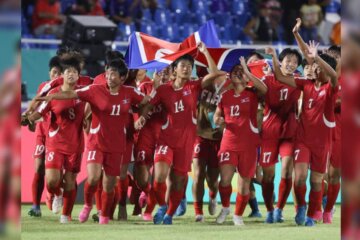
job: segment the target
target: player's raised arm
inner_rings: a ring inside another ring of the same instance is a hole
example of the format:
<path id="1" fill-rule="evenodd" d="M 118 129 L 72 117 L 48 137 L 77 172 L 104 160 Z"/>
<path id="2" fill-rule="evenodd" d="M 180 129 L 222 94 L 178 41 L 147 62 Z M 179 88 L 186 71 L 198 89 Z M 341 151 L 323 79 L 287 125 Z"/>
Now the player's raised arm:
<path id="1" fill-rule="evenodd" d="M 309 45 L 308 46 L 308 51 L 307 55 L 309 59 L 310 58 L 319 65 L 319 66 L 325 73 L 327 75 L 330 77 L 330 83 L 333 88 L 335 88 L 338 84 L 338 77 L 336 71 L 326 62 L 318 55 L 318 49 L 319 43 L 315 44 L 315 41 L 310 41 Z"/>
<path id="2" fill-rule="evenodd" d="M 225 121 L 223 115 L 222 111 L 220 107 L 217 107 L 217 108 L 214 114 L 214 123 L 218 126 L 219 126 L 223 125 Z"/>
<path id="3" fill-rule="evenodd" d="M 48 96 L 40 97 L 40 96 L 35 98 L 35 101 L 44 101 L 48 102 L 52 100 L 62 100 L 73 99 L 77 99 L 78 97 L 77 92 L 72 90 L 70 91 L 65 91 L 52 94 L 46 95 Z"/>
<path id="4" fill-rule="evenodd" d="M 306 59 L 307 61 L 310 65 L 312 64 L 314 60 L 308 57 L 307 53 L 308 51 L 308 46 L 303 39 L 299 33 L 300 28 L 302 23 L 301 18 L 297 18 L 296 20 L 297 22 L 293 29 L 293 33 L 297 43 L 302 53 Z"/>
<path id="5" fill-rule="evenodd" d="M 245 59 L 246 58 L 242 57 L 240 59 L 241 66 L 243 67 L 245 75 L 249 78 L 249 80 L 253 82 L 254 86 L 258 91 L 261 95 L 265 95 L 268 89 L 266 85 L 259 79 L 250 72 L 246 64 Z"/>
<path id="6" fill-rule="evenodd" d="M 268 54 L 272 55 L 272 58 L 274 67 L 274 71 L 276 79 L 281 82 L 292 87 L 296 87 L 296 85 L 295 80 L 293 76 L 287 76 L 283 75 L 280 68 L 280 64 L 276 55 L 276 53 L 274 49 L 269 47 L 270 48 L 266 48 L 266 54 Z"/>

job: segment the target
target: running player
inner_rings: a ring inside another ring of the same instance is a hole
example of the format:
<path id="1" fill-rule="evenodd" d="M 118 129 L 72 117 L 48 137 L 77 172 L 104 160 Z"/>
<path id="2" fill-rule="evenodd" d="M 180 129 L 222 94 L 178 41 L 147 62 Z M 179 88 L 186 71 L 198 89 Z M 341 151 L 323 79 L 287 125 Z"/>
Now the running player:
<path id="1" fill-rule="evenodd" d="M 42 121 L 37 123 L 35 132 L 36 136 L 36 144 L 34 153 L 33 157 L 35 160 L 35 172 L 32 183 L 32 192 L 33 204 L 31 208 L 28 213 L 28 215 L 36 217 L 41 217 L 41 211 L 40 206 L 41 198 L 44 188 L 45 166 L 45 143 L 47 127 L 48 124 L 47 121 L 48 116 L 44 116 Z M 60 60 L 58 56 L 52 57 L 49 62 L 49 73 L 50 81 L 60 76 L 61 72 Z M 50 210 L 52 210 L 52 198 L 54 197 L 48 194 L 46 201 Z M 40 84 L 38 92 L 46 82 Z"/>
<path id="2" fill-rule="evenodd" d="M 295 180 L 294 189 L 298 205 L 295 220 L 298 225 L 314 226 L 315 222 L 314 219 L 316 212 L 321 208 L 322 192 L 322 182 L 330 152 L 331 146 L 331 129 L 335 127 L 334 116 L 334 111 L 335 97 L 338 90 L 338 79 L 335 71 L 336 65 L 336 60 L 328 55 L 324 54 L 319 56 L 317 53 L 317 46 L 314 42 L 310 42 L 305 53 L 310 60 L 319 66 L 315 70 L 316 80 L 307 80 L 283 75 L 280 68 L 274 50 L 269 50 L 273 57 L 275 69 L 275 75 L 277 80 L 290 86 L 295 87 L 303 91 L 303 105 L 300 123 L 297 133 L 294 155 L 295 171 Z M 305 218 L 306 206 L 305 198 L 307 173 L 309 166 L 311 171 L 311 189 L 309 199 L 309 207 L 306 220 Z"/>
<path id="3" fill-rule="evenodd" d="M 216 219 L 217 224 L 223 224 L 230 213 L 230 199 L 232 191 L 231 181 L 236 170 L 240 179 L 238 182 L 238 195 L 237 193 L 235 212 L 233 218 L 234 225 L 240 226 L 244 224 L 242 217 L 244 211 L 250 197 L 250 180 L 254 177 L 256 169 L 257 149 L 260 140 L 258 135 L 257 122 L 258 96 L 266 94 L 267 88 L 264 84 L 251 74 L 246 65 L 245 60 L 242 56 L 240 60 L 241 65 L 235 65 L 230 73 L 230 77 L 234 88 L 223 93 L 214 116 L 214 122 L 218 125 L 226 124 L 225 126 L 220 148 L 218 155 L 220 168 L 220 177 L 219 190 L 222 206 L 221 212 Z M 250 80 L 254 87 L 247 87 Z"/>

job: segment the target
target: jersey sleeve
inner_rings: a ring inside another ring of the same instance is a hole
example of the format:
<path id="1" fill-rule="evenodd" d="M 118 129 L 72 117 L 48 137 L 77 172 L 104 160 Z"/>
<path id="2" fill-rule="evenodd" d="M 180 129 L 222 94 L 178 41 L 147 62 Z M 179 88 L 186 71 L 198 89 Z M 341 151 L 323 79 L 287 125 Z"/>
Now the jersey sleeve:
<path id="1" fill-rule="evenodd" d="M 91 85 L 75 90 L 77 94 L 79 99 L 86 102 L 92 103 L 96 97 L 96 94 L 94 94 L 96 85 Z"/>
<path id="2" fill-rule="evenodd" d="M 151 98 L 149 102 L 150 104 L 156 106 L 154 105 L 158 105 L 161 101 L 161 95 L 163 87 L 161 85 L 160 87 L 156 89 L 154 88 L 152 91 L 150 95 Z"/>
<path id="3" fill-rule="evenodd" d="M 60 77 L 58 78 L 57 78 L 49 82 L 44 85 L 43 86 L 38 92 L 39 92 L 40 96 L 44 96 L 52 89 L 63 84 L 63 79 L 64 78 Z"/>
<path id="4" fill-rule="evenodd" d="M 306 85 L 310 83 L 312 84 L 312 81 L 305 78 L 297 77 L 293 80 L 295 80 L 296 87 L 301 90 L 303 91 L 305 86 Z"/>
<path id="5" fill-rule="evenodd" d="M 137 89 L 135 88 L 130 88 L 131 90 L 130 89 L 131 97 L 131 103 L 134 104 L 138 104 L 142 101 L 145 96 L 144 94 Z"/>

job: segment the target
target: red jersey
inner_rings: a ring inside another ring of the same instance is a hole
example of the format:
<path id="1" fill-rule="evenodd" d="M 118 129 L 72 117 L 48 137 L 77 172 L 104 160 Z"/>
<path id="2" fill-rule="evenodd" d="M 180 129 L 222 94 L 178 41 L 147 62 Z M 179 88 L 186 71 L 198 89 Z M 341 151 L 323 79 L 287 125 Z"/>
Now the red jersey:
<path id="1" fill-rule="evenodd" d="M 35 132 L 37 137 L 46 137 L 48 131 L 49 125 L 49 114 L 43 115 L 43 120 L 38 122 L 36 125 L 36 127 Z M 49 81 L 47 81 L 42 83 L 41 83 L 38 88 L 37 93 L 38 95 L 40 91 Z"/>
<path id="2" fill-rule="evenodd" d="M 92 124 L 91 134 L 96 134 L 96 137 L 99 149 L 104 152 L 113 153 L 124 152 L 126 145 L 126 123 L 131 105 L 137 104 L 141 102 L 144 96 L 143 94 L 132 87 L 126 86 L 121 86 L 119 90 L 118 94 L 111 94 L 107 86 L 103 85 L 91 85 L 76 91 L 79 98 L 84 101 L 88 102 L 91 106 L 93 118 L 92 119 Z M 97 126 L 94 125 L 98 122 Z"/>
<path id="3" fill-rule="evenodd" d="M 50 25 L 57 25 L 62 23 L 57 19 L 40 18 L 39 15 L 40 12 L 44 12 L 49 14 L 58 15 L 60 14 L 61 9 L 60 5 L 60 1 L 55 1 L 55 3 L 50 5 L 48 0 L 37 0 L 36 3 L 32 20 L 33 27 L 34 29 L 41 25 L 47 24 Z"/>
<path id="4" fill-rule="evenodd" d="M 46 141 L 46 148 L 66 154 L 78 153 L 82 152 L 84 147 L 84 143 L 82 127 L 84 116 L 85 102 L 83 102 L 78 99 L 73 99 L 69 100 L 53 100 L 47 103 L 43 102 L 37 111 L 44 117 L 50 112 L 49 126 Z M 51 94 L 56 93 L 61 91 L 61 87 L 58 87 L 52 90 L 48 93 Z"/>
<path id="5" fill-rule="evenodd" d="M 300 122 L 297 133 L 297 140 L 298 140 L 309 146 L 313 146 L 320 147 L 329 145 L 331 142 L 331 129 L 335 127 L 334 108 L 336 95 L 338 88 L 334 88 L 328 83 L 324 84 L 317 89 L 313 80 L 308 80 L 295 78 L 297 88 L 303 91 L 303 102 L 302 113 L 300 118 Z"/>
<path id="6" fill-rule="evenodd" d="M 333 139 L 336 140 L 341 140 L 341 102 L 339 103 L 335 103 L 335 119 L 336 125 L 334 130 Z M 342 81 L 340 76 L 339 81 L 338 90 L 336 96 L 336 100 L 341 100 L 341 83 Z"/>
<path id="7" fill-rule="evenodd" d="M 257 125 L 257 120 L 258 98 L 256 93 L 253 88 L 246 88 L 242 93 L 236 94 L 234 89 L 226 90 L 222 95 L 218 107 L 223 113 L 225 121 L 225 126 L 221 143 L 221 149 L 225 149 L 229 151 L 242 151 L 259 143 L 259 139 Z"/>
<path id="8" fill-rule="evenodd" d="M 288 124 L 283 124 L 292 120 L 290 115 L 295 115 L 297 101 L 300 97 L 301 91 L 297 89 L 284 84 L 276 80 L 275 75 L 268 75 L 264 77 L 263 83 L 269 88 L 265 96 L 265 105 L 263 121 L 262 130 L 262 139 L 278 139 L 282 137 L 283 133 L 288 131 L 284 128 L 291 125 L 291 122 Z"/>
<path id="9" fill-rule="evenodd" d="M 195 137 L 196 131 L 196 120 L 197 98 L 201 89 L 201 81 L 187 81 L 181 89 L 173 89 L 173 81 L 169 81 L 168 83 L 162 85 L 157 89 L 152 92 L 151 97 L 150 104 L 155 105 L 162 104 L 163 108 L 166 113 L 166 123 L 161 128 L 159 142 L 163 142 L 167 145 L 173 148 L 178 148 L 186 146 L 186 138 L 188 131 L 193 131 Z"/>
<path id="10" fill-rule="evenodd" d="M 106 72 L 102 73 L 98 75 L 94 78 L 93 84 L 106 84 L 106 73 L 104 73 Z"/>
<path id="11" fill-rule="evenodd" d="M 64 80 L 63 77 L 59 77 L 55 79 L 49 82 L 48 82 L 40 89 L 39 94 L 42 96 L 46 95 L 50 90 L 54 88 L 62 85 Z M 87 86 L 93 83 L 93 79 L 91 77 L 87 76 L 79 76 L 76 86 L 80 88 Z"/>

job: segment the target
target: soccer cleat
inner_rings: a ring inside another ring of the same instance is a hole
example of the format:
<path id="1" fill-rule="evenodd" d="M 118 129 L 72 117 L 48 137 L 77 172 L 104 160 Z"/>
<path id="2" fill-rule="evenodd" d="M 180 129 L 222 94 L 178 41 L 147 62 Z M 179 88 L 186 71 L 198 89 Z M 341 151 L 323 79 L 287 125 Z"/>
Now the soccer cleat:
<path id="1" fill-rule="evenodd" d="M 310 227 L 316 226 L 315 225 L 315 220 L 313 218 L 307 217 L 305 221 L 305 226 Z"/>
<path id="2" fill-rule="evenodd" d="M 322 206 L 324 210 L 327 204 L 327 196 L 323 196 L 322 201 Z"/>
<path id="3" fill-rule="evenodd" d="M 142 208 L 137 204 L 135 204 L 134 207 L 132 215 L 135 216 L 141 216 L 142 212 Z"/>
<path id="4" fill-rule="evenodd" d="M 151 221 L 152 219 L 152 215 L 149 213 L 145 213 L 142 215 L 142 219 L 145 221 Z"/>
<path id="5" fill-rule="evenodd" d="M 209 214 L 211 215 L 215 215 L 216 213 L 217 203 L 216 198 L 214 199 L 210 199 L 208 207 Z"/>
<path id="6" fill-rule="evenodd" d="M 99 217 L 101 214 L 101 210 L 96 213 L 92 215 L 92 218 L 94 222 L 99 222 Z"/>
<path id="7" fill-rule="evenodd" d="M 195 218 L 195 222 L 204 222 L 205 220 L 204 219 L 204 215 L 196 215 Z"/>
<path id="8" fill-rule="evenodd" d="M 249 215 L 248 217 L 251 218 L 262 218 L 262 214 L 258 211 L 252 211 Z"/>
<path id="9" fill-rule="evenodd" d="M 172 216 L 165 214 L 164 218 L 163 219 L 163 224 L 166 225 L 172 225 Z"/>
<path id="10" fill-rule="evenodd" d="M 222 208 L 220 213 L 216 219 L 216 223 L 221 224 L 223 224 L 225 222 L 226 218 L 230 213 L 230 209 L 228 208 L 224 208 L 224 207 Z"/>
<path id="11" fill-rule="evenodd" d="M 85 205 L 84 206 L 80 213 L 78 218 L 81 224 L 82 223 L 83 223 L 87 221 L 89 217 L 89 215 L 92 209 L 92 207 Z"/>
<path id="12" fill-rule="evenodd" d="M 274 223 L 274 211 L 270 211 L 272 212 L 267 212 L 267 217 L 266 215 L 265 223 L 270 224 Z"/>
<path id="13" fill-rule="evenodd" d="M 306 209 L 306 205 L 298 207 L 297 212 L 295 217 L 295 221 L 297 225 L 303 225 L 305 221 Z"/>
<path id="14" fill-rule="evenodd" d="M 141 192 L 139 199 L 139 205 L 142 209 L 143 208 L 146 206 L 147 202 L 147 196 L 145 192 Z"/>
<path id="15" fill-rule="evenodd" d="M 284 218 L 282 214 L 282 209 L 276 208 L 274 211 L 274 216 L 273 214 L 274 218 L 274 223 L 282 223 L 284 222 Z"/>
<path id="16" fill-rule="evenodd" d="M 323 215 L 323 223 L 326 224 L 332 224 L 333 214 L 330 212 L 324 212 Z"/>
<path id="17" fill-rule="evenodd" d="M 127 221 L 127 213 L 126 204 L 125 206 L 119 205 L 118 214 L 118 220 L 121 221 Z"/>
<path id="18" fill-rule="evenodd" d="M 187 201 L 186 198 L 183 198 L 180 203 L 174 215 L 177 216 L 181 216 L 185 214 L 186 212 L 187 205 Z"/>
<path id="19" fill-rule="evenodd" d="M 71 220 L 71 218 L 70 217 L 65 215 L 61 215 L 60 218 L 60 223 L 62 224 L 66 224 L 70 222 Z"/>
<path id="20" fill-rule="evenodd" d="M 105 217 L 100 215 L 99 218 L 99 224 L 104 225 L 104 224 L 108 224 L 109 222 L 109 217 Z"/>
<path id="21" fill-rule="evenodd" d="M 162 223 L 167 210 L 167 205 L 162 205 L 164 206 L 160 206 L 157 211 L 153 218 L 154 225 L 155 224 L 160 224 Z"/>
<path id="22" fill-rule="evenodd" d="M 37 208 L 33 206 L 28 212 L 28 215 L 34 217 L 40 217 L 42 216 L 40 208 Z"/>
<path id="23" fill-rule="evenodd" d="M 234 215 L 233 216 L 233 222 L 235 226 L 243 226 L 246 224 L 244 224 L 242 216 Z"/>
<path id="24" fill-rule="evenodd" d="M 55 196 L 52 204 L 52 211 L 54 214 L 58 214 L 61 210 L 63 206 L 63 196 L 61 195 L 59 196 Z"/>
<path id="25" fill-rule="evenodd" d="M 321 222 L 323 219 L 322 220 L 323 216 L 323 215 L 321 211 L 316 211 L 313 217 L 313 220 L 316 222 Z"/>

